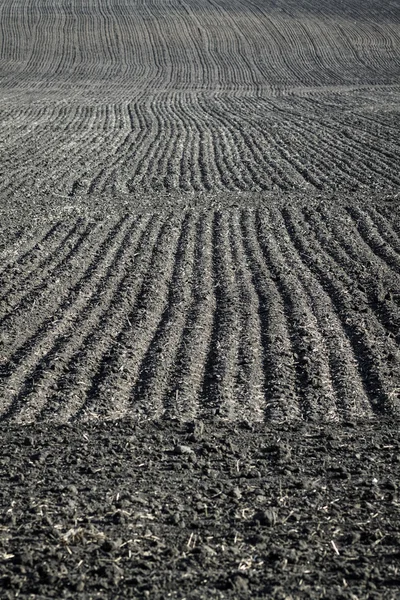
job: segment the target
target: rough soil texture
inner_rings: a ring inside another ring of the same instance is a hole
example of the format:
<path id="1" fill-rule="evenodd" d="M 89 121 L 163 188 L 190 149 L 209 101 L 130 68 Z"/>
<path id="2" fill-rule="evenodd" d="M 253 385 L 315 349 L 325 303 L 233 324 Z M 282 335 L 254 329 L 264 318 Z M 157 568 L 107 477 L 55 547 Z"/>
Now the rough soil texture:
<path id="1" fill-rule="evenodd" d="M 0 598 L 13 598 L 335 598 L 399 598 L 400 517 L 397 492 L 400 402 L 400 11 L 399 2 L 296 0 L 0 0 L 0 495 Z"/>
<path id="2" fill-rule="evenodd" d="M 327 598 L 331 599 L 398 598 L 400 541 L 398 481 L 400 477 L 400 433 L 392 421 L 377 420 L 363 426 L 349 421 L 340 426 L 299 424 L 282 426 L 191 422 L 137 423 L 126 420 L 118 422 L 55 427 L 50 425 L 2 428 L 0 545 L 2 598 L 191 598 L 195 599 L 224 598 Z"/>
<path id="3" fill-rule="evenodd" d="M 300 419 L 329 421 L 399 415 L 400 373 L 400 250 L 399 209 L 385 203 L 351 202 L 337 203 L 319 198 L 302 203 L 287 198 L 280 202 L 270 200 L 256 208 L 178 209 L 155 213 L 108 213 L 107 217 L 63 216 L 36 229 L 5 249 L 1 275 L 0 321 L 2 336 L 0 403 L 2 420 L 23 424 L 41 421 L 61 422 L 115 419 L 127 416 L 141 420 L 174 417 L 185 420 L 219 418 L 234 420 L 281 422 Z"/>

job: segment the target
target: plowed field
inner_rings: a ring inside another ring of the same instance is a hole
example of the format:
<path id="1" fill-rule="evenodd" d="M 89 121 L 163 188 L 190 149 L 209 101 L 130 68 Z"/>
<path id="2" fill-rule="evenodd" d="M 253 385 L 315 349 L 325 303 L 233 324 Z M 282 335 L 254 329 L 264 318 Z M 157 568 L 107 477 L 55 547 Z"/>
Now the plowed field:
<path id="1" fill-rule="evenodd" d="M 302 598 L 397 598 L 399 530 L 397 492 L 400 402 L 400 9 L 399 1 L 261 0 L 0 0 L 0 428 L 4 446 L 0 454 L 0 596 L 7 598 L 275 598 L 296 600 Z"/>
<path id="2" fill-rule="evenodd" d="M 342 419 L 351 416 L 396 415 L 399 410 L 400 237 L 398 221 L 400 126 L 399 112 L 400 28 L 395 2 L 378 11 L 373 2 L 351 2 L 336 14 L 328 2 L 276 3 L 228 2 L 77 2 L 16 0 L 0 2 L 2 119 L 0 189 L 4 230 L 1 272 L 1 418 L 18 422 L 99 418 L 216 417 L 232 420 Z"/>
<path id="3" fill-rule="evenodd" d="M 113 419 L 128 416 L 143 419 L 166 417 L 263 421 L 306 419 L 337 420 L 399 414 L 400 236 L 397 212 L 382 206 L 337 206 L 318 200 L 314 205 L 284 202 L 252 209 L 187 210 L 162 213 L 127 214 L 100 219 L 67 216 L 33 232 L 6 252 L 1 273 L 0 322 L 3 336 L 1 398 L 1 416 L 22 423 L 40 420 Z"/>

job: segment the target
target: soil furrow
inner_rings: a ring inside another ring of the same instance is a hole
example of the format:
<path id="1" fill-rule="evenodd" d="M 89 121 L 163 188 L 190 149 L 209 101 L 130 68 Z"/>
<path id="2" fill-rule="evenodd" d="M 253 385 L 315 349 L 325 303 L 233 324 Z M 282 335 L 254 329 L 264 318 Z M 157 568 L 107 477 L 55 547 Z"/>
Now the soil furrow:
<path id="1" fill-rule="evenodd" d="M 239 349 L 239 342 L 241 335 L 240 308 L 239 296 L 235 274 L 235 266 L 232 256 L 232 250 L 230 240 L 228 215 L 217 211 L 214 218 L 212 248 L 213 246 L 213 274 L 216 304 L 211 344 L 208 357 L 202 397 L 202 408 L 199 416 L 211 413 L 223 419 L 233 420 L 238 412 L 235 400 L 238 394 L 237 385 Z"/>
<path id="2" fill-rule="evenodd" d="M 318 279 L 299 257 L 297 250 L 288 234 L 280 211 L 276 209 L 270 209 L 270 219 L 271 235 L 275 235 L 277 241 L 292 273 L 300 280 L 318 324 L 326 348 L 331 380 L 336 395 L 338 416 L 342 419 L 365 417 L 370 417 L 372 412 L 364 386 L 358 370 L 358 365 L 353 350 L 330 297 L 325 291 Z M 279 237 L 275 234 L 279 230 Z"/>
<path id="3" fill-rule="evenodd" d="M 88 392 L 88 402 L 82 409 L 88 419 L 92 411 L 102 418 L 110 419 L 123 417 L 130 410 L 134 409 L 132 391 L 137 379 L 143 359 L 149 347 L 166 306 L 178 242 L 181 234 L 181 220 L 176 217 L 171 217 L 163 226 L 159 239 L 155 247 L 148 270 L 144 274 L 141 285 L 137 287 L 137 296 L 134 304 L 126 314 L 123 327 L 116 337 L 107 357 L 103 360 L 98 373 L 94 379 L 94 387 Z"/>
<path id="4" fill-rule="evenodd" d="M 318 327 L 318 323 L 302 286 L 298 279 L 284 259 L 275 239 L 272 228 L 268 226 L 268 215 L 259 210 L 257 217 L 256 228 L 261 250 L 283 301 L 284 311 L 294 353 L 297 391 L 300 400 L 303 418 L 308 419 L 312 418 L 332 420 L 337 419 L 335 394 L 333 389 L 325 341 L 321 335 Z"/>
<path id="5" fill-rule="evenodd" d="M 398 348 L 376 320 L 375 316 L 366 305 L 359 293 L 354 288 L 350 294 L 341 276 L 339 264 L 330 257 L 320 245 L 316 243 L 297 210 L 288 211 L 285 207 L 282 212 L 288 232 L 299 253 L 302 260 L 318 278 L 321 284 L 330 296 L 338 316 L 353 348 L 358 364 L 359 370 L 373 410 L 378 413 L 396 413 L 400 410 L 395 401 L 394 393 L 398 387 L 399 376 L 398 371 Z M 389 353 L 395 362 L 394 367 L 381 358 Z"/>
<path id="6" fill-rule="evenodd" d="M 246 253 L 246 257 L 251 270 L 254 285 L 259 301 L 259 319 L 261 327 L 261 337 L 263 348 L 263 360 L 265 379 L 264 383 L 266 402 L 265 414 L 267 419 L 275 422 L 300 419 L 301 413 L 296 387 L 295 368 L 295 360 L 284 309 L 284 304 L 273 277 L 265 260 L 258 243 L 255 231 L 255 215 L 249 211 L 244 211 L 241 217 L 242 237 Z"/>
<path id="7" fill-rule="evenodd" d="M 193 214 L 188 213 L 182 224 L 182 232 L 178 244 L 171 282 L 170 284 L 167 304 L 152 340 L 140 366 L 138 377 L 132 392 L 133 402 L 133 408 L 129 411 L 139 418 L 161 418 L 165 412 L 169 413 L 176 412 L 175 402 L 177 393 L 170 381 L 177 354 L 182 341 L 183 332 L 187 324 L 188 312 L 192 302 L 193 269 L 195 245 L 196 219 Z"/>
<path id="8" fill-rule="evenodd" d="M 194 256 L 193 285 L 193 303 L 188 312 L 185 327 L 182 333 L 181 343 L 176 357 L 174 373 L 171 377 L 171 388 L 174 395 L 174 403 L 168 403 L 165 407 L 165 415 L 186 421 L 192 419 L 198 418 L 201 408 L 201 392 L 206 374 L 206 365 L 212 338 L 216 303 L 212 263 L 213 255 L 213 230 L 214 214 L 211 210 L 201 215 L 197 222 L 197 235 Z"/>

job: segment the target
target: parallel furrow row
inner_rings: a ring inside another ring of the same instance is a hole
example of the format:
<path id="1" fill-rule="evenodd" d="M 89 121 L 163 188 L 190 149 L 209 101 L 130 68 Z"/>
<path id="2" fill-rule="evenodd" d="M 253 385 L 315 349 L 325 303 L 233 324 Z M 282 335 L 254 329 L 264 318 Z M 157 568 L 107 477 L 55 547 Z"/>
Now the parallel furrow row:
<path id="1" fill-rule="evenodd" d="M 272 204 L 268 209 L 190 210 L 181 213 L 137 215 L 87 222 L 75 219 L 34 233 L 25 250 L 15 242 L 16 250 L 2 274 L 5 282 L 10 275 L 14 283 L 6 288 L 1 328 L 0 367 L 1 419 L 17 422 L 116 419 L 127 416 L 140 420 L 173 417 L 187 420 L 215 418 L 231 421 L 340 420 L 400 414 L 400 269 L 399 236 L 382 210 L 354 206 L 333 209 L 322 202 L 315 208 Z"/>

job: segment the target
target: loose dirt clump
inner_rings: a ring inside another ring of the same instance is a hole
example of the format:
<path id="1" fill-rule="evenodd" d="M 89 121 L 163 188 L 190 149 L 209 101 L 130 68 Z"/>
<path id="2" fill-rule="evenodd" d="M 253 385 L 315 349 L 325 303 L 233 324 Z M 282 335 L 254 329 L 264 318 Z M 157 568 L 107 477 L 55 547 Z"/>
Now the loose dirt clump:
<path id="1" fill-rule="evenodd" d="M 397 518 L 400 440 L 398 423 L 384 421 L 364 423 L 348 422 L 339 427 L 301 424 L 276 426 L 243 424 L 158 422 L 139 425 L 130 421 L 57 427 L 45 426 L 3 428 L 1 457 L 0 582 L 2 597 L 124 598 L 132 594 L 138 598 L 344 598 L 395 598 L 400 581 L 398 569 L 400 526 Z"/>

